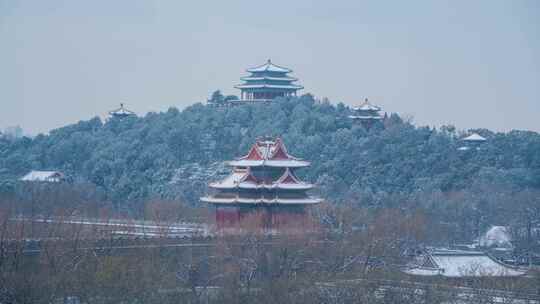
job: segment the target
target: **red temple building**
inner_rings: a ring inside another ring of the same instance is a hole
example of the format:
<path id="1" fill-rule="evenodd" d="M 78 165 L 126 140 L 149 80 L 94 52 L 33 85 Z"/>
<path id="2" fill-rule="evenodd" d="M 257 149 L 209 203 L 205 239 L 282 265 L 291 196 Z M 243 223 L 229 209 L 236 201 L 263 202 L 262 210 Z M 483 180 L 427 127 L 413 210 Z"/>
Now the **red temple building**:
<path id="1" fill-rule="evenodd" d="M 359 106 L 353 108 L 354 113 L 348 117 L 355 121 L 359 122 L 366 128 L 370 128 L 374 124 L 381 121 L 385 118 L 380 114 L 381 108 L 377 106 L 370 103 L 366 97 L 364 102 Z"/>
<path id="2" fill-rule="evenodd" d="M 299 79 L 288 76 L 287 74 L 293 72 L 290 69 L 273 64 L 269 59 L 265 64 L 248 69 L 246 70 L 251 75 L 241 78 L 244 83 L 234 87 L 241 90 L 241 96 L 239 101 L 244 102 L 270 101 L 278 97 L 296 96 L 298 90 L 303 89 L 303 86 L 294 83 Z"/>
<path id="3" fill-rule="evenodd" d="M 229 162 L 233 169 L 231 175 L 220 181 L 209 184 L 212 194 L 201 198 L 201 201 L 214 205 L 216 209 L 216 223 L 219 231 L 231 229 L 245 229 L 272 232 L 292 231 L 295 229 L 308 230 L 312 227 L 307 211 L 310 206 L 320 203 L 321 199 L 309 195 L 307 191 L 313 188 L 312 184 L 301 181 L 295 174 L 296 170 L 310 165 L 310 163 L 289 154 L 281 139 L 262 138 L 256 141 L 249 151 L 247 155 Z"/>

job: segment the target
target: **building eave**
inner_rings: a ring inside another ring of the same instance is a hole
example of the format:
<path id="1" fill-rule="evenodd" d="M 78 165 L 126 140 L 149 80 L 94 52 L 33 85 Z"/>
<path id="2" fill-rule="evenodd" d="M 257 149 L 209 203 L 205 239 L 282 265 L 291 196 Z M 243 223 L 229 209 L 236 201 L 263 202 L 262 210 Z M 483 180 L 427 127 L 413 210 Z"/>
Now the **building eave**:
<path id="1" fill-rule="evenodd" d="M 361 116 L 351 115 L 348 117 L 352 119 L 367 120 L 381 120 L 384 118 L 380 116 Z"/>
<path id="2" fill-rule="evenodd" d="M 302 167 L 306 167 L 310 165 L 310 162 L 306 161 L 298 160 L 234 160 L 228 162 L 228 165 L 238 167 L 260 167 L 264 166 L 271 167 L 279 167 L 283 168 L 287 167 L 291 168 Z"/>
<path id="3" fill-rule="evenodd" d="M 288 81 L 293 82 L 298 80 L 298 78 L 291 77 L 287 76 L 281 77 L 261 76 L 260 77 L 254 76 L 247 76 L 245 77 L 241 77 L 240 79 L 244 81 L 257 81 L 262 80 L 281 81 Z"/>
<path id="4" fill-rule="evenodd" d="M 213 204 L 220 204 L 229 205 L 231 204 L 248 205 L 309 205 L 318 204 L 323 202 L 323 200 L 319 198 L 315 198 L 311 197 L 303 199 L 289 199 L 277 198 L 273 199 L 261 198 L 244 198 L 240 197 L 234 198 L 218 198 L 209 196 L 205 196 L 200 198 L 201 201 L 206 203 Z"/>
<path id="5" fill-rule="evenodd" d="M 238 89 L 261 89 L 265 88 L 272 89 L 276 89 L 295 90 L 299 90 L 304 89 L 304 87 L 300 85 L 283 85 L 263 84 L 241 84 L 239 85 L 235 85 L 234 87 Z"/>
<path id="6" fill-rule="evenodd" d="M 263 184 L 245 183 L 240 183 L 233 185 L 224 184 L 219 182 L 211 183 L 210 182 L 209 187 L 215 189 L 264 189 L 271 190 L 275 189 L 284 190 L 311 190 L 314 186 L 313 184 L 305 183 L 290 184 L 282 183 Z"/>

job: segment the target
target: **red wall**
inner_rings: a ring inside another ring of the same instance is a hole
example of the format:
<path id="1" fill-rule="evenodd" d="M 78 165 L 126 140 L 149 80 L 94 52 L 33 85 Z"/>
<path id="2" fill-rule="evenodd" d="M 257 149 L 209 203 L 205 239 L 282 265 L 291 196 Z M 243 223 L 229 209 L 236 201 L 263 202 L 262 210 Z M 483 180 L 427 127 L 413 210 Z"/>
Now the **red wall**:
<path id="1" fill-rule="evenodd" d="M 311 221 L 304 207 L 300 206 L 292 208 L 288 207 L 272 206 L 257 206 L 249 207 L 227 206 L 218 206 L 216 209 L 216 222 L 218 230 L 231 229 L 239 229 L 253 232 L 273 230 L 308 230 L 312 228 Z"/>

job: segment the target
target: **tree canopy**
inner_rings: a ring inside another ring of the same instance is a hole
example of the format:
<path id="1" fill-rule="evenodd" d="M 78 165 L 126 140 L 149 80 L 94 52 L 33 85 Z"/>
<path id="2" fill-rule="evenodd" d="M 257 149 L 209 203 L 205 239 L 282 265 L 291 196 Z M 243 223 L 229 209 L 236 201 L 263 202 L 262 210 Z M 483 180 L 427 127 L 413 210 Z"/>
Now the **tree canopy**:
<path id="1" fill-rule="evenodd" d="M 458 151 L 461 134 L 452 126 L 445 126 L 438 129 L 415 125 L 402 119 L 398 114 L 391 114 L 385 122 L 368 130 L 346 118 L 352 112 L 346 105 L 315 101 L 311 94 L 296 98 L 279 99 L 270 104 L 242 105 L 227 107 L 210 107 L 199 103 L 180 111 L 174 107 L 163 113 L 149 113 L 142 117 L 129 117 L 102 122 L 98 117 L 53 130 L 47 135 L 39 135 L 34 138 L 0 138 L 0 188 L 8 189 L 10 184 L 30 170 L 51 169 L 63 171 L 75 182 L 92 183 L 118 204 L 152 196 L 179 199 L 193 203 L 206 190 L 206 182 L 227 171 L 219 163 L 244 154 L 257 137 L 265 135 L 281 136 L 292 154 L 311 161 L 313 166 L 299 171 L 302 178 L 317 183 L 320 194 L 333 202 L 356 200 L 377 205 L 378 198 L 395 194 L 414 196 L 420 193 L 445 193 L 481 187 L 503 188 L 511 190 L 540 189 L 540 134 L 528 131 L 513 131 L 506 133 L 498 133 L 483 129 L 473 130 L 488 139 L 479 150 Z M 223 100 L 221 93 L 215 92 L 216 98 Z"/>

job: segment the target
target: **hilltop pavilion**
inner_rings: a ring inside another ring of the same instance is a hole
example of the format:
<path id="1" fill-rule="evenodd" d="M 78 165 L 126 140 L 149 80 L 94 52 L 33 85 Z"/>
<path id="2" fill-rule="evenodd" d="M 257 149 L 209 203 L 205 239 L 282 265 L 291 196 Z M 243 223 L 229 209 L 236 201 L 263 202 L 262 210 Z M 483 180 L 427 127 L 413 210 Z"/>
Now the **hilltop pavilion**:
<path id="1" fill-rule="evenodd" d="M 290 155 L 281 139 L 259 138 L 246 155 L 228 163 L 233 169 L 231 174 L 223 180 L 209 184 L 212 194 L 201 198 L 200 200 L 216 207 L 216 223 L 219 231 L 251 231 L 276 232 L 305 231 L 310 229 L 310 222 L 307 212 L 309 207 L 321 203 L 321 199 L 309 195 L 307 191 L 313 188 L 312 184 L 301 181 L 296 175 L 296 170 L 309 166 L 309 162 Z"/>
<path id="2" fill-rule="evenodd" d="M 477 133 L 472 133 L 472 134 L 466 137 L 461 139 L 464 145 L 459 147 L 458 150 L 462 151 L 466 151 L 472 149 L 480 150 L 480 145 L 481 145 L 487 141 L 487 139 Z"/>
<path id="3" fill-rule="evenodd" d="M 248 76 L 240 78 L 244 83 L 234 87 L 241 90 L 241 94 L 240 101 L 254 102 L 265 101 L 270 101 L 278 97 L 297 96 L 297 91 L 303 89 L 303 86 L 294 83 L 299 79 L 286 75 L 293 70 L 276 65 L 269 59 L 265 64 L 245 70 L 251 74 Z"/>
<path id="4" fill-rule="evenodd" d="M 364 127 L 369 128 L 375 123 L 382 121 L 384 117 L 380 114 L 381 108 L 377 106 L 370 103 L 366 97 L 363 103 L 359 106 L 353 108 L 354 113 L 348 117 L 355 121 L 360 122 Z"/>
<path id="5" fill-rule="evenodd" d="M 120 108 L 110 111 L 109 114 L 111 118 L 123 118 L 136 115 L 135 112 L 129 110 L 125 108 L 123 103 L 120 103 Z"/>

